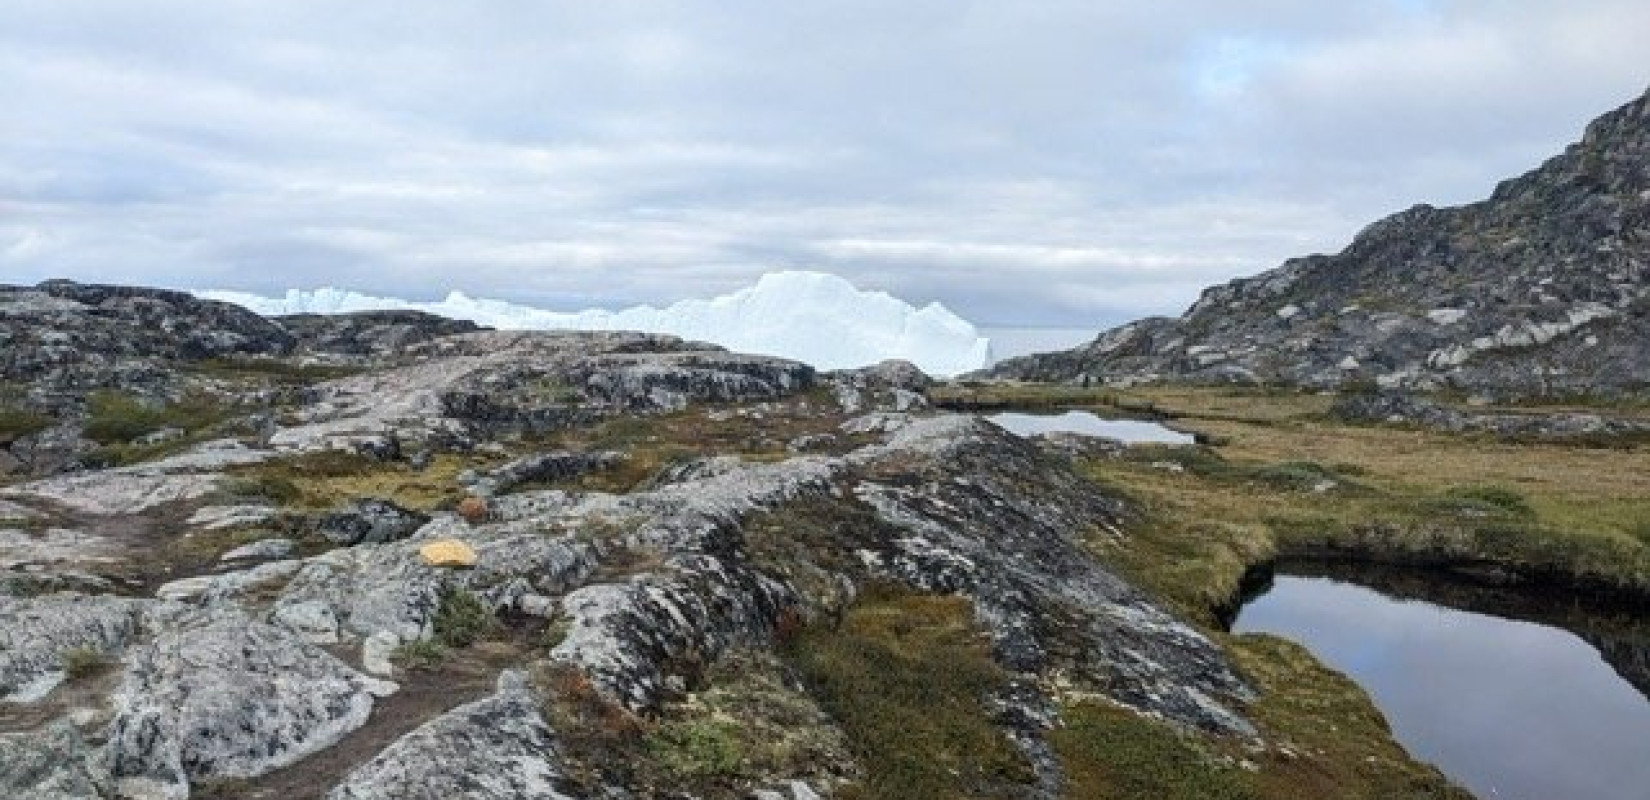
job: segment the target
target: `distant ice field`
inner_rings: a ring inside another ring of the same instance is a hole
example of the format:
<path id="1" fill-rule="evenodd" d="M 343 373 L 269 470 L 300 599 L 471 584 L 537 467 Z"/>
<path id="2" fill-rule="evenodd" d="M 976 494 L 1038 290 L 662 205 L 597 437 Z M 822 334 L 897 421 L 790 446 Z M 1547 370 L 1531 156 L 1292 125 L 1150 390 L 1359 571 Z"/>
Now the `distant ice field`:
<path id="1" fill-rule="evenodd" d="M 198 291 L 200 297 L 234 303 L 262 314 L 333 313 L 388 309 L 424 311 L 502 329 L 538 329 L 631 330 L 669 334 L 720 345 L 732 350 L 793 358 L 825 370 L 863 367 L 888 359 L 905 359 L 934 376 L 952 376 L 990 365 L 993 346 L 974 325 L 937 302 L 918 307 L 883 292 L 861 290 L 838 276 L 818 272 L 786 271 L 766 274 L 749 287 L 712 299 L 686 299 L 664 307 L 640 306 L 618 310 L 596 309 L 566 312 L 468 296 L 455 290 L 442 300 L 425 302 L 372 296 L 341 289 L 289 290 L 280 298 L 231 291 Z"/>

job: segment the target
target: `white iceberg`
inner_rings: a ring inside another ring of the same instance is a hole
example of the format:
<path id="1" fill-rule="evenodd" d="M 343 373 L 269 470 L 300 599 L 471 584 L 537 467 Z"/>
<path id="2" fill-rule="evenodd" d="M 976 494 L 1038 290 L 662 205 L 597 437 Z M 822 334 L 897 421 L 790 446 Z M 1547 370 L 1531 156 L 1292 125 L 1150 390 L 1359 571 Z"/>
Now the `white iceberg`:
<path id="1" fill-rule="evenodd" d="M 919 308 L 883 292 L 863 291 L 838 276 L 818 272 L 788 271 L 765 274 L 755 284 L 714 299 L 685 299 L 662 308 L 645 305 L 618 310 L 593 309 L 575 312 L 559 312 L 497 300 L 470 297 L 456 290 L 440 301 L 424 302 L 372 296 L 328 287 L 314 290 L 288 290 L 282 298 L 227 291 L 198 291 L 200 297 L 234 303 L 265 315 L 348 312 L 391 309 L 423 311 L 501 329 L 628 330 L 669 334 L 720 345 L 735 351 L 766 354 L 795 359 L 825 370 L 862 367 L 888 359 L 906 359 L 932 375 L 951 376 L 990 365 L 990 342 L 971 324 L 935 301 Z"/>

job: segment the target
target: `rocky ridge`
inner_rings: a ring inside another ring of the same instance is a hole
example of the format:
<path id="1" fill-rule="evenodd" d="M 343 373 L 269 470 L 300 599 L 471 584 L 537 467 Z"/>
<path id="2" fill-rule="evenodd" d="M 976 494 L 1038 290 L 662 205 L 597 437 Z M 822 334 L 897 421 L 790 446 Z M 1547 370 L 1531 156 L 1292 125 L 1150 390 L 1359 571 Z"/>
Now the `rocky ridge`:
<path id="1" fill-rule="evenodd" d="M 283 780 L 303 780 L 298 795 L 349 798 L 433 797 L 828 796 L 863 768 L 837 744 L 824 760 L 744 775 L 729 785 L 662 785 L 615 757 L 591 756 L 590 729 L 554 711 L 571 703 L 620 732 L 641 728 L 702 692 L 708 664 L 783 650 L 799 628 L 828 625 L 868 593 L 897 591 L 964 598 L 1001 680 L 981 707 L 1030 770 L 1013 797 L 1058 798 L 1064 778 L 1048 736 L 1072 698 L 1100 698 L 1166 722 L 1267 748 L 1246 710 L 1257 695 L 1216 643 L 1163 608 L 1094 556 L 1093 544 L 1124 536 L 1130 508 L 1077 474 L 1059 450 L 1020 439 L 972 416 L 930 413 L 920 393 L 927 379 L 906 364 L 824 375 L 794 361 L 736 354 L 666 336 L 446 330 L 410 335 L 398 317 L 383 336 L 267 321 L 166 293 L 48 285 L 4 294 L 15 401 L 51 422 L 9 440 L 13 449 L 47 433 L 74 441 L 101 423 L 84 390 L 129 392 L 163 408 L 181 391 L 210 393 L 221 413 L 212 423 L 162 443 L 113 442 L 129 461 L 101 468 L 83 461 L 35 462 L 0 489 L 0 795 L 105 798 L 265 797 Z M 437 702 L 414 717 L 402 695 L 477 658 L 476 631 L 492 631 L 503 662 L 492 693 Z M 112 354 L 70 356 L 42 336 L 91 352 L 136 314 L 182 315 L 202 327 L 157 323 Z M 767 688 L 817 727 L 833 727 L 810 687 L 782 674 Z M 435 567 L 419 554 L 427 544 L 459 540 L 477 556 L 470 568 Z M 351 374 L 279 372 L 330 348 Z M 267 358 L 257 369 L 193 370 L 213 358 Z"/>
<path id="2" fill-rule="evenodd" d="M 1484 201 L 1451 209 L 1420 205 L 1370 225 L 1342 253 L 1294 259 L 1267 273 L 1211 288 L 1180 318 L 1150 318 L 1115 329 L 1074 350 L 1006 360 L 983 374 L 1031 380 L 1127 383 L 1155 380 L 1280 383 L 1319 388 L 1366 384 L 1405 390 L 1453 389 L 1492 397 L 1602 395 L 1642 392 L 1650 385 L 1650 94 L 1594 120 L 1580 142 L 1526 175 L 1504 182 Z"/>

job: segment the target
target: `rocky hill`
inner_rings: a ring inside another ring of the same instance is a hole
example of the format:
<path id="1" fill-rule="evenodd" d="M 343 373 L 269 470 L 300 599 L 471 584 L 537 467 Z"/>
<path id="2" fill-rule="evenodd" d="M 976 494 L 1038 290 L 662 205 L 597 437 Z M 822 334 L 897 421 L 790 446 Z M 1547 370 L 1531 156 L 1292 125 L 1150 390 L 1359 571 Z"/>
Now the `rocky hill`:
<path id="1" fill-rule="evenodd" d="M 1173 757 L 1172 779 L 1246 798 L 1259 763 L 1293 776 L 1372 775 L 1369 796 L 1460 797 L 1435 770 L 1413 763 L 1377 728 L 1349 760 L 1298 741 L 1337 727 L 1316 717 L 1284 730 L 1256 704 L 1311 663 L 1263 642 L 1245 655 L 1267 682 L 1248 677 L 1216 632 L 1188 621 L 1100 555 L 1126 539 L 1140 512 L 1081 473 L 1066 442 L 1021 439 L 976 417 L 927 410 L 925 375 L 906 363 L 825 374 L 793 360 L 744 355 L 668 336 L 629 333 L 499 332 L 410 313 L 268 319 L 168 291 L 55 283 L 1 289 L 0 564 L 0 796 L 46 800 L 228 798 L 731 798 L 908 797 L 1053 798 L 1083 796 L 1120 730 Z M 1356 701 L 1337 721 L 1363 731 L 1376 714 Z"/>
<path id="2" fill-rule="evenodd" d="M 1018 358 L 996 365 L 988 375 L 1034 380 L 1134 382 L 1153 379 L 1285 383 L 1319 388 L 1371 382 L 1390 388 L 1450 388 L 1497 396 L 1614 394 L 1650 388 L 1650 98 L 1649 94 L 1593 121 L 1581 141 L 1526 175 L 1504 182 L 1485 201 L 1454 208 L 1414 207 L 1368 227 L 1339 255 L 1301 257 L 1263 274 L 1211 288 L 1180 319 L 1151 318 L 1112 330 L 1071 351 Z"/>
<path id="3" fill-rule="evenodd" d="M 954 700 L 977 705 L 978 728 L 1006 775 L 968 771 L 969 782 L 1011 781 L 1013 797 L 1054 797 L 1060 772 L 1046 738 L 1056 714 L 1053 678 L 1193 729 L 1253 736 L 1242 706 L 1255 695 L 1217 646 L 1095 560 L 1082 542 L 1114 535 L 1124 509 L 1034 446 L 968 416 L 913 416 L 925 378 L 907 365 L 822 376 L 797 361 L 741 355 L 665 336 L 618 333 L 500 333 L 409 314 L 273 320 L 170 292 L 54 283 L 0 293 L 12 481 L 0 491 L 0 796 L 48 798 L 322 797 L 653 797 L 680 790 L 713 796 L 813 797 L 865 773 L 841 730 L 775 651 L 868 596 L 889 608 L 926 608 L 924 597 L 966 598 L 934 611 L 970 630 L 955 647 L 977 659 L 974 685 Z M 716 669 L 752 692 L 734 730 L 692 703 Z M 706 778 L 697 765 L 706 732 L 767 748 Z"/>

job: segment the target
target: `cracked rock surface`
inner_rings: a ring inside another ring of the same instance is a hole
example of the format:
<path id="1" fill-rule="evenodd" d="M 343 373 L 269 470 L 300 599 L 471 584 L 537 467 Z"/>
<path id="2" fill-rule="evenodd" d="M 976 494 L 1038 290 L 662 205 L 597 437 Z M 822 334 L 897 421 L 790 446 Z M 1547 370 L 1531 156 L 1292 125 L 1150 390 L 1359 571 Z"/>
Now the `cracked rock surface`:
<path id="1" fill-rule="evenodd" d="M 186 798 L 828 797 L 863 770 L 843 744 L 847 737 L 781 655 L 800 629 L 825 630 L 870 592 L 953 597 L 972 614 L 970 634 L 1002 677 L 998 689 L 970 701 L 1031 768 L 1015 797 L 1059 797 L 1063 770 L 1048 737 L 1071 697 L 1097 697 L 1184 728 L 1245 741 L 1257 735 L 1245 709 L 1256 695 L 1215 643 L 1165 610 L 1097 557 L 1093 543 L 1125 536 L 1126 506 L 1053 455 L 973 416 L 931 413 L 920 395 L 928 379 L 905 363 L 821 376 L 805 365 L 646 334 L 490 332 L 394 317 L 254 322 L 206 340 L 290 359 L 211 379 L 227 405 L 220 427 L 153 444 L 132 464 L 17 477 L 0 488 L 0 738 L 0 788 L 31 782 L 46 796 L 179 800 Z M 697 756 L 658 757 L 665 729 L 679 748 L 714 747 L 729 720 L 702 705 L 712 667 L 734 658 L 767 665 L 759 691 L 786 713 L 774 726 L 829 763 L 714 762 L 717 769 L 757 771 L 692 785 Z M 31 387 L 131 364 L 175 364 L 165 386 L 191 381 L 185 345 L 151 346 L 103 359 L 51 361 Z M 47 290 L 12 291 L 12 313 L 60 315 L 64 325 L 86 309 Z M 450 538 L 475 552 L 473 567 L 431 566 L 419 548 Z M 607 757 L 589 741 L 607 735 L 654 742 Z M 303 372 L 294 360 L 325 358 L 322 372 Z"/>

